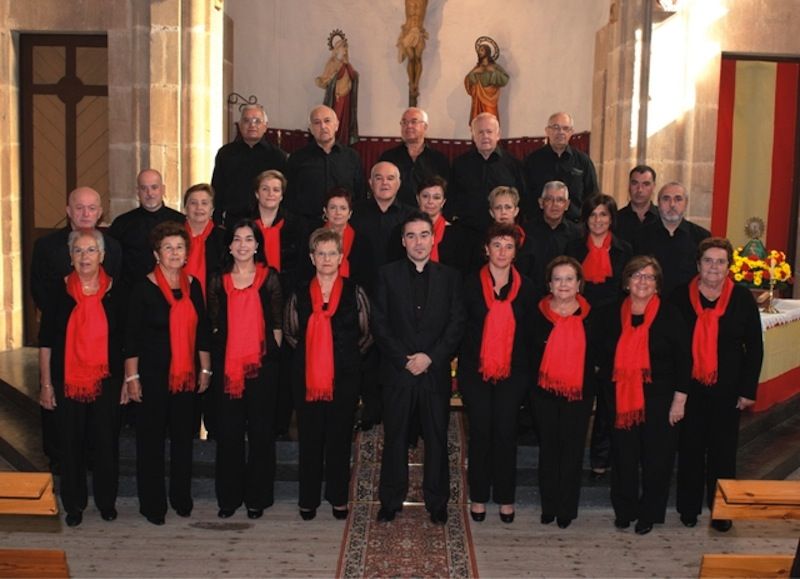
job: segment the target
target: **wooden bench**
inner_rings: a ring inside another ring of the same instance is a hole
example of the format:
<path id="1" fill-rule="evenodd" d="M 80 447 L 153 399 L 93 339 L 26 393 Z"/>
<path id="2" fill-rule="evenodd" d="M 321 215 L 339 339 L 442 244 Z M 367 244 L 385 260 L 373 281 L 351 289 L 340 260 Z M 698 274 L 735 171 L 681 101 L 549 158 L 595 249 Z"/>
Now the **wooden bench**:
<path id="1" fill-rule="evenodd" d="M 64 551 L 56 550 L 0 549 L 0 577 L 7 578 L 68 578 L 69 574 Z"/>
<path id="2" fill-rule="evenodd" d="M 52 516 L 58 514 L 58 508 L 53 488 L 53 479 L 51 473 L 1 472 L 0 477 L 0 515 L 45 515 Z"/>
<path id="3" fill-rule="evenodd" d="M 800 519 L 800 481 L 744 480 L 718 480 L 712 513 L 712 519 L 763 519 L 771 520 Z M 793 566 L 800 555 L 800 543 L 797 555 L 753 554 L 704 554 L 700 570 L 700 577 L 790 577 Z"/>

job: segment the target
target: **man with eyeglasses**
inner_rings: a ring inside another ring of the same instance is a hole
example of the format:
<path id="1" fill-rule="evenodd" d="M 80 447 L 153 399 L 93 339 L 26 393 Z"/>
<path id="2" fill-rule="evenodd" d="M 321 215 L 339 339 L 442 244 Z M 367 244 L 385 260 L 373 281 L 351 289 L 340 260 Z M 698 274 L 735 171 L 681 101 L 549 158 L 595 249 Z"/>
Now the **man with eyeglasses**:
<path id="1" fill-rule="evenodd" d="M 365 185 L 362 164 L 359 156 L 355 150 L 335 140 L 339 124 L 339 120 L 334 110 L 324 104 L 312 108 L 309 117 L 309 129 L 313 138 L 312 142 L 293 153 L 289 159 L 286 176 L 288 181 L 285 199 L 288 209 L 294 213 L 303 216 L 308 222 L 311 229 L 321 226 L 323 203 L 326 194 L 335 187 L 342 187 L 350 191 L 354 202 L 365 199 Z"/>
<path id="2" fill-rule="evenodd" d="M 242 108 L 238 128 L 239 133 L 234 141 L 221 147 L 217 153 L 211 184 L 215 193 L 214 223 L 219 224 L 224 223 L 230 226 L 241 218 L 248 216 L 252 205 L 254 193 L 253 179 L 264 171 L 275 170 L 285 173 L 287 154 L 280 148 L 270 143 L 264 138 L 268 127 L 268 118 L 263 106 L 259 104 L 249 104 Z"/>
<path id="3" fill-rule="evenodd" d="M 659 190 L 657 200 L 659 219 L 641 228 L 635 235 L 633 247 L 635 255 L 651 255 L 659 261 L 663 271 L 662 295 L 668 296 L 675 287 L 689 282 L 697 273 L 697 248 L 703 239 L 710 237 L 710 231 L 684 218 L 688 203 L 688 192 L 685 186 L 679 182 L 673 181 L 665 185 Z"/>
<path id="4" fill-rule="evenodd" d="M 56 289 L 73 270 L 68 244 L 69 234 L 73 231 L 91 231 L 96 229 L 103 212 L 101 197 L 97 191 L 89 187 L 78 187 L 69 193 L 66 207 L 67 223 L 64 227 L 36 240 L 32 253 L 30 273 L 30 290 L 34 303 L 39 310 L 43 310 L 53 295 L 57 295 Z M 59 467 L 57 426 L 54 411 L 41 408 L 43 449 L 50 462 L 51 471 L 58 473 Z M 122 260 L 122 254 L 119 243 L 106 232 L 102 232 L 105 244 L 104 271 L 115 280 L 119 278 Z"/>
<path id="5" fill-rule="evenodd" d="M 428 115 L 423 109 L 412 107 L 405 110 L 400 120 L 402 143 L 384 152 L 379 160 L 393 163 L 400 171 L 401 184 L 398 197 L 402 203 L 411 206 L 416 206 L 416 193 L 421 183 L 427 181 L 436 176 L 449 179 L 450 168 L 448 159 L 445 154 L 429 146 L 425 140 L 428 127 Z"/>
<path id="6" fill-rule="evenodd" d="M 570 203 L 570 192 L 566 184 L 560 181 L 551 181 L 544 184 L 538 202 L 540 214 L 533 216 L 525 226 L 526 235 L 530 238 L 530 245 L 534 261 L 532 272 L 533 280 L 538 288 L 545 292 L 545 271 L 547 266 L 552 259 L 563 254 L 568 243 L 580 236 L 580 228 L 573 222 L 565 218 L 566 213 Z"/>
<path id="7" fill-rule="evenodd" d="M 659 217 L 658 209 L 652 201 L 652 197 L 656 181 L 656 171 L 648 165 L 638 165 L 629 172 L 629 203 L 618 211 L 614 234 L 632 245 L 636 234 L 641 227 L 657 221 Z"/>
<path id="8" fill-rule="evenodd" d="M 570 204 L 567 210 L 567 218 L 575 222 L 579 221 L 581 205 L 584 199 L 599 191 L 596 170 L 589 156 L 569 145 L 574 129 L 572 116 L 565 112 L 558 112 L 551 115 L 545 128 L 547 144 L 527 156 L 524 162 L 526 180 L 531 192 L 541 191 L 545 183 L 556 180 L 565 183 L 570 192 Z"/>

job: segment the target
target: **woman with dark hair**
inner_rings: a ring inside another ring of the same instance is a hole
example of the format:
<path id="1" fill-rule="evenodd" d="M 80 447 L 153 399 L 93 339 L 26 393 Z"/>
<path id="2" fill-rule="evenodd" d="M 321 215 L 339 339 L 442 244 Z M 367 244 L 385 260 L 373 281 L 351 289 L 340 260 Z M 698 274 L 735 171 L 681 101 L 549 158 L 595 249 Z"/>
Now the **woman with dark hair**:
<path id="1" fill-rule="evenodd" d="M 372 341 L 369 326 L 369 303 L 363 290 L 350 279 L 341 275 L 342 238 L 331 229 L 321 228 L 312 233 L 309 243 L 310 257 L 317 273 L 307 284 L 303 284 L 288 302 L 285 312 L 286 340 L 294 347 L 293 372 L 293 385 L 299 440 L 299 510 L 303 520 L 313 520 L 319 505 L 323 477 L 326 482 L 324 498 L 332 505 L 332 515 L 337 519 L 345 519 L 348 514 L 351 445 L 354 415 L 358 397 L 361 357 Z"/>
<path id="2" fill-rule="evenodd" d="M 221 275 L 212 281 L 209 294 L 209 310 L 213 331 L 213 362 L 217 371 L 214 383 L 214 398 L 217 417 L 215 483 L 220 518 L 230 518 L 242 503 L 246 505 L 248 518 L 257 519 L 274 501 L 273 488 L 276 464 L 274 430 L 274 416 L 278 385 L 277 377 L 279 350 L 282 340 L 282 294 L 277 272 L 267 266 L 262 248 L 263 240 L 259 228 L 250 220 L 244 218 L 227 231 L 226 240 L 229 251 L 224 260 Z"/>
<path id="3" fill-rule="evenodd" d="M 88 444 L 93 450 L 92 484 L 94 500 L 104 521 L 112 521 L 118 516 L 115 507 L 118 483 L 118 449 L 121 355 L 115 323 L 112 281 L 101 266 L 105 248 L 103 234 L 96 230 L 70 232 L 68 239 L 69 252 L 74 270 L 56 289 L 42 312 L 39 336 L 40 403 L 43 408 L 54 410 L 60 439 L 60 494 L 66 515 L 66 524 L 71 527 L 79 525 L 88 500 L 86 477 L 86 449 Z"/>
<path id="4" fill-rule="evenodd" d="M 565 253 L 582 263 L 584 274 L 584 296 L 593 309 L 593 317 L 598 327 L 608 327 L 617 315 L 622 292 L 620 282 L 623 268 L 632 256 L 632 250 L 629 244 L 613 234 L 617 217 L 616 203 L 610 195 L 598 194 L 587 198 L 582 205 L 581 217 L 585 235 L 566 244 Z M 597 385 L 597 399 L 590 445 L 590 462 L 593 478 L 602 478 L 610 464 L 610 442 L 613 419 L 611 375 L 613 359 L 610 355 L 598 360 Z"/>
<path id="5" fill-rule="evenodd" d="M 677 509 L 684 526 L 694 527 L 701 511 L 704 496 L 710 512 L 718 478 L 735 479 L 740 412 L 754 404 L 763 357 L 762 333 L 759 313 L 751 293 L 744 287 L 734 284 L 728 275 L 733 256 L 733 248 L 727 238 L 711 237 L 700 242 L 697 254 L 698 275 L 688 285 L 677 288 L 670 297 L 687 321 L 692 351 L 692 374 L 679 441 L 677 484 Z M 733 524 L 729 519 L 711 520 L 711 526 L 721 532 L 727 532 Z"/>
<path id="6" fill-rule="evenodd" d="M 448 222 L 443 215 L 443 209 L 447 201 L 447 181 L 442 177 L 437 175 L 424 180 L 419 186 L 416 197 L 419 210 L 429 215 L 433 222 L 434 246 L 431 255 L 432 261 L 454 267 L 464 274 L 470 269 L 472 258 L 470 250 L 470 240 L 461 224 Z M 405 255 L 398 236 L 397 250 L 399 259 Z"/>
<path id="7" fill-rule="evenodd" d="M 137 464 L 137 487 L 141 513 L 153 524 L 164 525 L 168 499 L 164 486 L 165 467 L 164 444 L 168 436 L 170 440 L 169 502 L 179 516 L 190 517 L 193 506 L 191 494 L 192 444 L 195 429 L 194 412 L 196 393 L 207 390 L 212 375 L 209 348 L 209 334 L 202 290 L 198 280 L 187 275 L 183 269 L 189 252 L 189 235 L 182 224 L 169 221 L 157 225 L 151 232 L 151 243 L 156 259 L 155 269 L 135 286 L 130 297 L 125 347 L 125 382 L 130 400 L 139 403 L 136 413 Z M 198 357 L 200 364 L 199 373 L 194 363 Z"/>
<path id="8" fill-rule="evenodd" d="M 325 195 L 323 209 L 323 219 L 325 227 L 338 233 L 342 239 L 342 259 L 339 269 L 339 273 L 342 277 L 349 278 L 367 291 L 371 290 L 370 281 L 373 276 L 373 267 L 372 252 L 367 238 L 355 231 L 349 222 L 352 213 L 352 193 L 345 188 L 336 186 Z"/>
<path id="9" fill-rule="evenodd" d="M 531 279 L 534 274 L 534 258 L 531 239 L 519 223 L 520 203 L 520 195 L 516 187 L 506 186 L 497 186 L 488 194 L 488 201 L 489 213 L 494 223 L 511 226 L 516 230 L 519 237 L 519 243 L 515 260 L 515 266 L 520 273 Z"/>
<path id="10" fill-rule="evenodd" d="M 184 211 L 187 217 L 185 225 L 190 237 L 190 247 L 187 262 L 184 268 L 186 273 L 199 280 L 205 297 L 207 297 L 208 281 L 218 274 L 223 255 L 224 231 L 214 225 L 212 218 L 214 210 L 214 191 L 208 183 L 199 183 L 188 188 L 184 195 Z"/>
<path id="11" fill-rule="evenodd" d="M 567 528 L 577 516 L 580 491 L 583 453 L 587 429 L 595 394 L 593 369 L 595 364 L 593 337 L 589 303 L 581 295 L 583 284 L 583 270 L 576 260 L 567 256 L 558 256 L 548 264 L 545 274 L 550 293 L 539 302 L 534 325 L 534 344 L 538 373 L 532 399 L 534 412 L 539 429 L 539 481 L 542 509 L 540 523 L 549 524 L 556 520 L 560 528 Z"/>
<path id="12" fill-rule="evenodd" d="M 621 529 L 628 528 L 631 521 L 636 520 L 635 532 L 642 535 L 651 532 L 654 523 L 664 523 L 678 433 L 676 426 L 683 417 L 690 377 L 691 354 L 686 337 L 685 323 L 676 307 L 659 299 L 663 278 L 662 270 L 657 260 L 649 256 L 636 256 L 624 267 L 621 286 L 629 294 L 622 304 L 618 323 L 621 327 L 614 357 L 613 379 L 615 383 L 615 421 L 612 436 L 612 458 L 611 497 L 615 515 L 615 526 Z"/>
<path id="13" fill-rule="evenodd" d="M 486 236 L 485 251 L 488 262 L 480 271 L 467 276 L 464 289 L 464 302 L 467 315 L 467 325 L 458 360 L 459 387 L 463 397 L 469 425 L 468 479 L 471 504 L 470 513 L 473 520 L 479 522 L 485 519 L 487 503 L 491 494 L 494 502 L 500 505 L 500 519 L 507 524 L 514 521 L 517 443 L 516 439 L 519 408 L 528 391 L 531 377 L 530 351 L 531 323 L 534 318 L 537 299 L 532 282 L 517 271 L 514 260 L 520 239 L 518 230 L 511 225 L 491 224 Z"/>

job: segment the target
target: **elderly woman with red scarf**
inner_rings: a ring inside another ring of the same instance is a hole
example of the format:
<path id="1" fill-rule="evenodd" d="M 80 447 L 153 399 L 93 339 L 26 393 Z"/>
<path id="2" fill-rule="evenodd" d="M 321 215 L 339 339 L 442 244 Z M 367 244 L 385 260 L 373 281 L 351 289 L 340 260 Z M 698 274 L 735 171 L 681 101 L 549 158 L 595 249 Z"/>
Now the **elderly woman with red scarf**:
<path id="1" fill-rule="evenodd" d="M 287 340 L 294 348 L 293 371 L 293 389 L 296 408 L 299 443 L 299 511 L 303 520 L 314 519 L 319 505 L 323 476 L 326 482 L 324 498 L 331 504 L 333 518 L 344 519 L 348 516 L 351 444 L 354 414 L 358 397 L 361 357 L 372 342 L 369 326 L 369 303 L 364 290 L 339 273 L 342 260 L 342 239 L 336 232 L 326 228 L 320 228 L 313 232 L 309 241 L 310 258 L 316 270 L 315 276 L 307 283 L 300 286 L 287 303 L 284 324 Z"/>
<path id="2" fill-rule="evenodd" d="M 746 288 L 734 284 L 727 274 L 733 258 L 733 248 L 727 239 L 712 236 L 699 243 L 697 260 L 698 274 L 688 285 L 674 290 L 671 298 L 688 322 L 692 352 L 692 375 L 679 442 L 677 484 L 677 509 L 684 526 L 694 527 L 702 508 L 704 493 L 707 506 L 711 511 L 717 479 L 736 479 L 736 459 L 740 416 L 742 411 L 754 404 L 763 357 L 763 346 L 760 316 L 752 295 Z M 718 531 L 727 532 L 732 526 L 730 519 L 711 520 L 711 526 Z"/>
<path id="3" fill-rule="evenodd" d="M 531 380 L 530 345 L 530 331 L 537 301 L 536 292 L 531 281 L 519 273 L 513 264 L 520 241 L 519 230 L 512 225 L 492 224 L 488 229 L 485 246 L 488 263 L 477 272 L 468 276 L 465 282 L 464 299 L 467 315 L 467 326 L 459 355 L 458 378 L 468 417 L 469 431 L 468 477 L 472 519 L 477 522 L 485 520 L 487 502 L 492 498 L 499 506 L 500 519 L 507 524 L 514 521 L 516 484 L 517 420 L 520 405 L 528 392 Z"/>
<path id="4" fill-rule="evenodd" d="M 212 343 L 214 366 L 217 370 L 214 381 L 213 398 L 217 416 L 215 482 L 220 518 L 230 518 L 242 503 L 246 504 L 248 518 L 257 519 L 275 502 L 273 489 L 276 464 L 274 429 L 275 404 L 278 390 L 277 366 L 282 336 L 282 318 L 283 300 L 277 272 L 268 266 L 261 247 L 264 241 L 258 228 L 251 220 L 243 219 L 226 232 L 226 241 L 229 251 L 223 263 L 222 274 L 211 282 L 209 294 L 209 312 L 213 330 Z"/>
<path id="5" fill-rule="evenodd" d="M 614 357 L 613 379 L 615 383 L 615 420 L 612 435 L 612 457 L 611 498 L 615 514 L 615 527 L 625 529 L 635 520 L 635 532 L 641 535 L 649 533 L 655 524 L 664 522 L 678 434 L 677 424 L 683 419 L 690 376 L 691 354 L 687 339 L 685 322 L 675 306 L 659 299 L 663 278 L 662 270 L 657 260 L 649 256 L 636 256 L 624 267 L 621 286 L 629 294 L 622 304 L 618 323 L 621 327 Z"/>
<path id="6" fill-rule="evenodd" d="M 581 294 L 584 279 L 581 265 L 572 257 L 558 256 L 550 262 L 544 273 L 551 293 L 538 302 L 538 315 L 534 322 L 534 346 L 538 362 L 538 375 L 533 393 L 533 407 L 539 430 L 539 482 L 542 510 L 540 520 L 541 524 L 551 524 L 555 519 L 560 528 L 567 528 L 578 513 L 583 453 L 588 425 L 595 394 L 594 369 L 595 347 L 590 305 Z"/>
<path id="7" fill-rule="evenodd" d="M 153 271 L 133 289 L 128 306 L 129 312 L 125 341 L 125 383 L 130 400 L 139 404 L 136 410 L 137 486 L 141 513 L 154 525 L 164 525 L 167 508 L 167 494 L 164 487 L 165 465 L 164 443 L 168 436 L 170 441 L 169 503 L 180 517 L 190 517 L 193 506 L 191 494 L 192 442 L 195 431 L 194 412 L 197 392 L 202 393 L 208 388 L 212 374 L 209 350 L 209 332 L 200 280 L 187 275 L 183 268 L 189 252 L 190 237 L 182 224 L 168 221 L 155 226 L 151 233 L 151 242 L 157 263 Z M 199 358 L 200 368 L 195 364 Z"/>
<path id="8" fill-rule="evenodd" d="M 115 325 L 115 313 L 111 279 L 101 266 L 104 256 L 104 237 L 98 230 L 71 232 L 68 239 L 69 252 L 74 269 L 50 298 L 42 313 L 39 336 L 40 404 L 48 410 L 55 410 L 60 439 L 61 457 L 60 493 L 66 516 L 66 524 L 71 527 L 79 525 L 88 499 L 86 479 L 86 447 L 90 439 L 94 457 L 92 477 L 94 500 L 104 521 L 112 521 L 118 516 L 115 507 L 118 479 L 118 442 L 121 358 Z"/>

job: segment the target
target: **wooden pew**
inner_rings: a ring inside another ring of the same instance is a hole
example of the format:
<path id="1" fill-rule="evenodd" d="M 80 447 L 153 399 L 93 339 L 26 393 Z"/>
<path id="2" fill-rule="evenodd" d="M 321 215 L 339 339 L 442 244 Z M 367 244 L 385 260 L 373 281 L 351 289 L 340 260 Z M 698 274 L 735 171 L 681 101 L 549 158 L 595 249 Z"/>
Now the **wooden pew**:
<path id="1" fill-rule="evenodd" d="M 800 519 L 800 481 L 746 480 L 718 480 L 712 514 L 712 519 L 748 519 L 773 520 Z M 797 555 L 755 554 L 704 554 L 700 570 L 700 577 L 790 577 Z"/>
<path id="2" fill-rule="evenodd" d="M 68 578 L 69 574 L 64 551 L 54 550 L 0 549 L 0 577 L 5 578 Z"/>

